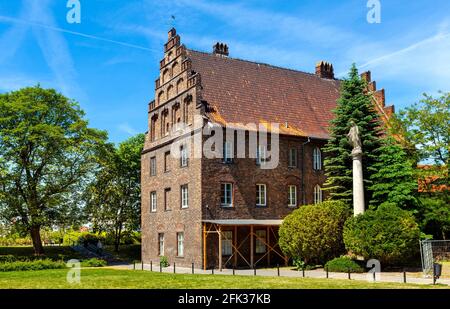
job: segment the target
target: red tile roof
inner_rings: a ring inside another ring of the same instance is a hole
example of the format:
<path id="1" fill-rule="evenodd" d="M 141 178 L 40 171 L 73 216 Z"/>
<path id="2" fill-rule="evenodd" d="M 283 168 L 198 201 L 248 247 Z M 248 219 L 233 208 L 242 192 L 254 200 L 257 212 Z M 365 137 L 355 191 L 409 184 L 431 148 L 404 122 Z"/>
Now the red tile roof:
<path id="1" fill-rule="evenodd" d="M 275 122 L 280 124 L 280 133 L 289 135 L 306 136 L 325 139 L 329 137 L 327 130 L 329 122 L 333 117 L 332 111 L 336 106 L 336 101 L 339 96 L 340 80 L 321 78 L 313 74 L 237 59 L 190 50 L 187 50 L 187 56 L 192 60 L 192 69 L 200 74 L 203 88 L 202 97 L 214 110 L 209 114 L 213 120 L 221 124 L 232 123 L 271 123 Z"/>

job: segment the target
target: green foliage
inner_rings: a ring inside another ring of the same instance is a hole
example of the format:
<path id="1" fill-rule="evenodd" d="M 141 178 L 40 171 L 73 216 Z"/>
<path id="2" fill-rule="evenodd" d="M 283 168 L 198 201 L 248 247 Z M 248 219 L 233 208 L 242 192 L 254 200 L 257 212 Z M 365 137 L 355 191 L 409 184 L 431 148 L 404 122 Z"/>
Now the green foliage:
<path id="1" fill-rule="evenodd" d="M 367 259 L 378 259 L 384 265 L 400 264 L 408 261 L 413 255 L 417 253 L 420 233 L 419 227 L 411 213 L 391 204 L 385 204 L 374 210 L 368 210 L 363 214 L 348 219 L 345 224 L 343 236 L 346 248 L 353 254 L 360 255 Z"/>
<path id="2" fill-rule="evenodd" d="M 107 265 L 107 263 L 105 260 L 96 258 L 89 258 L 91 259 L 84 260 L 81 262 L 81 266 L 84 267 L 103 267 Z"/>
<path id="3" fill-rule="evenodd" d="M 384 203 L 393 203 L 404 209 L 412 210 L 417 204 L 416 198 L 418 187 L 417 181 L 414 176 L 413 162 L 408 157 L 403 149 L 392 137 L 388 136 L 383 141 L 383 145 L 379 151 L 379 161 L 373 165 L 375 172 L 370 176 L 373 183 L 370 189 L 373 193 L 370 202 L 371 207 L 375 208 Z"/>
<path id="4" fill-rule="evenodd" d="M 341 200 L 351 205 L 352 199 L 352 160 L 351 153 L 352 147 L 349 143 L 347 135 L 351 127 L 351 123 L 353 120 L 359 129 L 362 142 L 363 160 L 363 176 L 365 187 L 365 193 L 366 201 L 371 201 L 371 194 L 370 187 L 372 183 L 371 176 L 376 172 L 372 167 L 378 162 L 379 150 L 381 146 L 381 128 L 378 114 L 370 96 L 365 93 L 366 82 L 359 77 L 355 64 L 350 71 L 348 78 L 342 81 L 340 96 L 337 102 L 337 106 L 334 112 L 335 117 L 330 123 L 330 138 L 324 148 L 325 157 L 324 162 L 325 173 L 327 177 L 324 189 L 328 191 L 332 200 Z"/>
<path id="5" fill-rule="evenodd" d="M 416 216 L 422 231 L 427 234 L 431 234 L 436 239 L 450 239 L 450 201 L 448 198 L 448 194 L 440 193 L 442 194 L 434 193 L 433 196 L 423 196 L 419 198 L 419 207 Z"/>
<path id="6" fill-rule="evenodd" d="M 349 257 L 345 256 L 341 257 L 338 257 L 333 259 L 329 261 L 325 264 L 325 268 L 330 272 L 343 272 L 360 273 L 364 272 L 364 269 L 355 261 Z"/>
<path id="7" fill-rule="evenodd" d="M 343 202 L 337 201 L 327 201 L 316 205 L 303 206 L 293 212 L 285 218 L 279 230 L 279 243 L 280 247 L 285 254 L 291 258 L 301 260 L 308 264 L 315 263 L 322 264 L 328 260 L 343 253 L 344 247 L 342 236 L 343 225 L 346 219 L 350 214 L 350 210 Z"/>
<path id="8" fill-rule="evenodd" d="M 79 108 L 78 104 L 52 89 L 45 89 L 35 86 L 8 93 L 0 94 L 0 210 L 1 221 L 14 222 L 16 228 L 30 233 L 36 253 L 42 255 L 43 249 L 40 234 L 40 228 L 74 224 L 80 220 L 79 197 L 83 184 L 92 174 L 96 167 L 95 159 L 99 145 L 103 145 L 107 137 L 105 132 L 89 128 L 83 111 Z"/>
<path id="9" fill-rule="evenodd" d="M 110 144 L 108 151 L 100 158 L 101 168 L 96 175 L 96 179 L 90 184 L 86 192 L 85 197 L 89 219 L 93 224 L 94 230 L 107 232 L 114 237 L 113 241 L 115 246 L 115 251 L 118 251 L 126 227 L 129 234 L 134 229 L 138 228 L 140 224 L 140 165 L 141 153 L 145 138 L 144 134 L 139 134 L 121 143 L 117 149 Z"/>
<path id="10" fill-rule="evenodd" d="M 167 267 L 169 266 L 169 262 L 167 257 L 165 256 L 161 256 L 160 259 L 160 265 L 163 267 Z"/>
<path id="11" fill-rule="evenodd" d="M 393 128 L 394 132 L 402 136 L 406 144 L 416 152 L 416 158 L 418 161 L 423 160 L 432 161 L 437 165 L 444 165 L 448 166 L 449 162 L 450 128 L 450 92 L 444 93 L 441 92 L 438 99 L 423 93 L 423 98 L 420 102 L 408 107 L 404 110 L 400 111 L 398 117 L 393 119 Z"/>
<path id="12" fill-rule="evenodd" d="M 43 270 L 46 269 L 62 269 L 66 267 L 65 263 L 61 262 L 56 262 L 49 259 L 43 259 L 45 260 L 24 261 L 20 261 L 8 262 L 0 263 L 0 272 L 23 271 Z"/>

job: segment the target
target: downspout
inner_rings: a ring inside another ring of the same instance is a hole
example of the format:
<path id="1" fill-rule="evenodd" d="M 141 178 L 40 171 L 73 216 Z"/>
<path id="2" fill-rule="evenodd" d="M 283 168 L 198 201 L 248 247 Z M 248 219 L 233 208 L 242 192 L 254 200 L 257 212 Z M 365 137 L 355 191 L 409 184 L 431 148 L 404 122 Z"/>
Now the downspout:
<path id="1" fill-rule="evenodd" d="M 307 144 L 311 142 L 310 137 L 308 137 L 307 141 L 303 143 L 302 144 L 302 161 L 301 166 L 302 164 L 301 171 L 301 182 L 302 200 L 302 205 L 305 205 L 306 203 L 305 187 L 304 178 L 304 170 L 305 172 L 304 163 L 304 155 L 305 151 L 304 151 L 306 143 Z"/>

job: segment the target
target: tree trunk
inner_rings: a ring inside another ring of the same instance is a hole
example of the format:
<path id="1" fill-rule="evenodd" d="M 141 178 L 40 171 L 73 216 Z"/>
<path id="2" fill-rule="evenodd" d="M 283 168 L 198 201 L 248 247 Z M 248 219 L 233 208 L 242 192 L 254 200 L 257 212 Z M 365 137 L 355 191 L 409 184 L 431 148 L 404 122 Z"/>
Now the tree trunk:
<path id="1" fill-rule="evenodd" d="M 119 251 L 120 240 L 121 238 L 122 225 L 120 222 L 118 229 L 116 229 L 115 242 L 115 252 L 118 253 Z"/>
<path id="2" fill-rule="evenodd" d="M 40 226 L 32 226 L 30 230 L 32 240 L 34 249 L 35 255 L 42 255 L 44 254 L 44 250 L 42 244 L 40 232 Z"/>

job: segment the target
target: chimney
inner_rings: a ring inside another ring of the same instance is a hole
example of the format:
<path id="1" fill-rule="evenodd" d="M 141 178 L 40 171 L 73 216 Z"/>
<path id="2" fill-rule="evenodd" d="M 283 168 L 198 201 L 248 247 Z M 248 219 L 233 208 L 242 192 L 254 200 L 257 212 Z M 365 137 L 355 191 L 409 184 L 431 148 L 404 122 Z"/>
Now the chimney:
<path id="1" fill-rule="evenodd" d="M 213 47 L 213 54 L 217 55 L 221 55 L 227 57 L 229 54 L 228 46 L 226 44 L 217 42 Z"/>
<path id="2" fill-rule="evenodd" d="M 371 73 L 370 71 L 366 71 L 366 72 L 361 73 L 361 75 L 360 75 L 362 80 L 366 81 L 368 85 L 371 81 Z"/>
<path id="3" fill-rule="evenodd" d="M 169 30 L 168 35 L 168 40 L 169 40 L 176 35 L 176 30 L 177 29 L 173 28 Z"/>
<path id="4" fill-rule="evenodd" d="M 329 63 L 324 61 L 321 61 L 316 64 L 316 71 L 315 73 L 318 77 L 323 78 L 330 79 L 334 79 L 334 72 L 333 65 Z"/>

